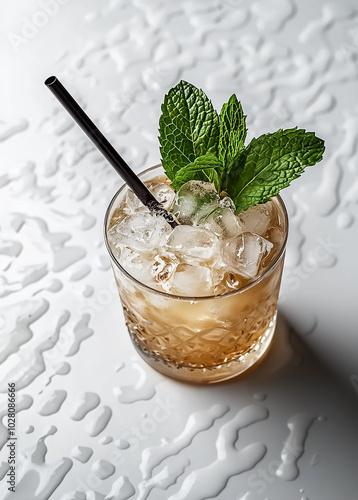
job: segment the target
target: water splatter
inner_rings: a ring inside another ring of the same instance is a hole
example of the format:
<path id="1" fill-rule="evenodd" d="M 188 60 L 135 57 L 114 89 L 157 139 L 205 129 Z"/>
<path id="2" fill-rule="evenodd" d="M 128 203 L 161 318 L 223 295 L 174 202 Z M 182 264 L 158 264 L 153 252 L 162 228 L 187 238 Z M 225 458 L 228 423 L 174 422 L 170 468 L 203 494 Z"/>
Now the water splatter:
<path id="1" fill-rule="evenodd" d="M 78 352 L 80 348 L 81 343 L 86 339 L 93 335 L 94 331 L 90 328 L 88 326 L 91 316 L 87 313 L 83 314 L 81 319 L 75 326 L 73 331 L 74 333 L 74 337 L 72 343 L 69 348 L 66 356 L 72 356 Z"/>
<path id="2" fill-rule="evenodd" d="M 94 293 L 94 288 L 92 286 L 86 285 L 83 290 L 82 293 L 85 298 L 87 298 L 91 297 Z"/>
<path id="3" fill-rule="evenodd" d="M 46 367 L 43 353 L 50 350 L 55 347 L 59 339 L 60 334 L 63 327 L 67 322 L 70 316 L 68 311 L 64 311 L 58 319 L 52 335 L 48 336 L 45 330 L 45 340 L 40 341 L 38 345 L 32 350 L 20 351 L 15 363 L 13 363 L 14 366 L 6 373 L 5 380 L 13 380 L 16 384 L 18 390 L 26 387 L 42 373 L 44 372 Z M 0 392 L 6 392 L 6 384 L 0 380 Z M 3 388 L 1 385 L 3 383 Z"/>
<path id="4" fill-rule="evenodd" d="M 353 215 L 349 213 L 345 212 L 341 212 L 343 213 L 338 214 L 337 219 L 337 224 L 338 228 L 342 229 L 346 229 L 350 227 L 351 227 L 355 220 Z"/>
<path id="5" fill-rule="evenodd" d="M 114 439 L 110 436 L 103 436 L 99 441 L 99 443 L 105 445 L 110 444 L 113 440 Z"/>
<path id="6" fill-rule="evenodd" d="M 314 466 L 318 464 L 320 460 L 320 455 L 319 453 L 315 453 L 312 457 L 310 461 L 310 466 Z"/>
<path id="7" fill-rule="evenodd" d="M 125 450 L 129 448 L 130 447 L 130 443 L 125 439 L 120 439 L 115 441 L 115 446 L 119 449 L 121 450 Z"/>
<path id="8" fill-rule="evenodd" d="M 265 419 L 268 417 L 268 410 L 264 407 L 258 404 L 253 404 L 241 410 L 228 422 L 221 426 L 216 443 L 217 455 L 217 459 L 207 466 L 193 471 L 185 478 L 179 491 L 171 496 L 168 500 L 182 500 L 190 497 L 191 500 L 198 500 L 218 496 L 223 490 L 231 477 L 251 469 L 263 458 L 266 452 L 266 448 L 264 444 L 260 443 L 253 443 L 240 450 L 236 449 L 235 445 L 238 438 L 238 434 L 240 430 L 248 426 Z"/>
<path id="9" fill-rule="evenodd" d="M 67 392 L 63 390 L 54 390 L 48 395 L 44 399 L 39 405 L 38 410 L 40 415 L 45 416 L 53 415 L 59 411 L 67 396 Z"/>
<path id="10" fill-rule="evenodd" d="M 190 460 L 187 459 L 183 461 L 177 458 L 174 468 L 173 467 L 171 471 L 167 465 L 159 472 L 154 476 L 149 479 L 142 481 L 139 485 L 139 495 L 137 500 L 146 500 L 153 488 L 159 488 L 163 490 L 167 489 L 178 481 L 179 477 L 183 475 L 185 471 L 190 464 Z M 182 461 L 184 463 L 179 463 Z"/>
<path id="11" fill-rule="evenodd" d="M 51 498 L 52 493 L 57 489 L 73 465 L 73 461 L 66 457 L 60 459 L 53 462 L 47 463 L 45 461 L 47 450 L 45 439 L 57 432 L 57 427 L 51 426 L 47 432 L 38 440 L 35 446 L 23 452 L 18 458 L 18 463 L 16 491 L 17 498 L 31 498 L 31 500 L 43 500 Z M 2 500 L 11 500 L 13 497 L 13 493 L 7 491 Z"/>
<path id="12" fill-rule="evenodd" d="M 111 490 L 105 498 L 105 500 L 127 500 L 135 494 L 135 488 L 129 480 L 127 476 L 120 476 L 112 485 Z"/>
<path id="13" fill-rule="evenodd" d="M 88 265 L 83 265 L 85 266 L 81 266 L 77 271 L 73 272 L 70 278 L 71 281 L 78 281 L 84 278 L 89 275 L 91 271 L 91 267 Z"/>
<path id="14" fill-rule="evenodd" d="M 91 465 L 91 470 L 96 476 L 97 477 L 102 480 L 106 479 L 114 474 L 115 470 L 115 467 L 109 462 L 105 460 L 97 460 Z"/>
<path id="15" fill-rule="evenodd" d="M 69 363 L 65 362 L 61 362 L 61 363 L 57 365 L 54 369 L 54 373 L 50 376 L 46 384 L 45 383 L 46 386 L 50 384 L 51 383 L 53 378 L 57 375 L 65 375 L 69 373 L 71 369 L 71 367 Z"/>
<path id="16" fill-rule="evenodd" d="M 110 261 L 107 255 L 100 255 L 96 260 L 96 265 L 99 270 L 106 271 L 110 269 L 111 265 L 110 266 Z"/>
<path id="17" fill-rule="evenodd" d="M 306 412 L 302 412 L 297 414 L 290 418 L 287 424 L 290 431 L 290 433 L 281 452 L 281 459 L 282 461 L 276 472 L 277 476 L 287 481 L 291 481 L 297 478 L 299 474 L 299 469 L 297 463 L 304 451 L 304 446 L 309 430 L 315 419 L 312 415 Z"/>
<path id="18" fill-rule="evenodd" d="M 117 396 L 118 402 L 126 404 L 133 403 L 138 401 L 147 400 L 153 398 L 156 392 L 155 387 L 148 384 L 147 379 L 147 374 L 143 367 L 137 363 L 133 363 L 134 369 L 139 373 L 139 377 L 137 381 L 134 385 L 127 385 L 113 388 L 113 393 Z"/>
<path id="19" fill-rule="evenodd" d="M 86 231 L 90 229 L 94 226 L 96 222 L 96 218 L 88 213 L 82 208 L 75 214 L 69 213 L 65 213 L 61 211 L 57 210 L 52 210 L 58 215 L 65 220 L 72 219 L 71 224 L 78 227 L 83 230 Z"/>
<path id="20" fill-rule="evenodd" d="M 85 257 L 87 252 L 84 248 L 77 246 L 70 246 L 66 243 L 73 238 L 69 233 L 57 233 L 50 231 L 47 222 L 39 217 L 32 217 L 26 216 L 26 223 L 28 224 L 32 222 L 35 225 L 36 229 L 40 231 L 43 243 L 47 243 L 50 253 L 51 262 L 49 268 L 55 273 L 63 271 Z"/>
<path id="21" fill-rule="evenodd" d="M 122 370 L 125 366 L 125 362 L 124 361 L 120 361 L 122 362 L 119 362 L 115 369 L 115 372 L 118 372 Z"/>
<path id="22" fill-rule="evenodd" d="M 13 136 L 27 129 L 29 125 L 28 121 L 24 119 L 22 119 L 15 123 L 10 124 L 8 123 L 0 122 L 0 142 L 7 140 Z"/>
<path id="23" fill-rule="evenodd" d="M 262 393 L 258 393 L 254 394 L 254 399 L 256 399 L 258 401 L 264 401 L 266 398 L 267 397 L 266 394 Z"/>
<path id="24" fill-rule="evenodd" d="M 51 279 L 48 285 L 47 284 L 32 294 L 35 296 L 40 293 L 44 291 L 48 291 L 53 293 L 57 293 L 58 292 L 63 288 L 63 284 L 60 280 L 56 279 Z"/>
<path id="25" fill-rule="evenodd" d="M 76 459 L 82 463 L 87 463 L 91 457 L 94 451 L 90 448 L 85 446 L 77 446 L 73 448 L 71 452 L 71 456 Z"/>
<path id="26" fill-rule="evenodd" d="M 70 419 L 77 421 L 82 420 L 88 413 L 97 407 L 100 403 L 100 397 L 96 393 L 90 392 L 86 392 L 78 396 L 70 413 Z"/>
<path id="27" fill-rule="evenodd" d="M 75 123 L 71 119 L 66 112 L 60 109 L 56 108 L 53 112 L 49 118 L 45 118 L 40 125 L 40 129 L 44 131 L 46 134 L 51 135 L 55 134 L 59 136 L 63 135 L 65 133 L 73 127 Z"/>
<path id="28" fill-rule="evenodd" d="M 45 442 L 45 440 L 48 436 L 53 435 L 57 432 L 57 428 L 55 426 L 51 426 L 47 433 L 39 439 L 36 448 L 34 452 L 32 453 L 31 458 L 32 463 L 39 465 L 41 465 L 45 463 L 45 459 L 47 452 L 47 448 Z"/>
<path id="29" fill-rule="evenodd" d="M 0 364 L 4 362 L 10 355 L 16 353 L 22 345 L 29 341 L 32 337 L 33 333 L 30 326 L 45 314 L 49 308 L 49 303 L 44 300 L 32 300 L 30 301 L 25 301 L 9 306 L 7 313 L 8 321 L 13 321 L 13 324 L 9 324 L 7 329 L 8 333 L 5 330 L 2 334 L 2 347 L 0 353 Z"/>
<path id="30" fill-rule="evenodd" d="M 109 422 L 112 416 L 112 409 L 108 406 L 104 406 L 98 411 L 100 412 L 87 423 L 86 429 L 89 435 L 94 437 L 98 435 L 105 429 Z"/>
<path id="31" fill-rule="evenodd" d="M 95 498 L 94 496 L 89 494 L 79 491 L 75 490 L 77 491 L 70 492 L 65 494 L 66 495 L 61 496 L 60 500 L 87 500 Z M 100 498 L 96 496 L 96 500 L 98 498 Z"/>
<path id="32" fill-rule="evenodd" d="M 258 0 L 253 3 L 251 8 L 256 20 L 259 30 L 264 33 L 271 32 L 277 32 L 283 29 L 288 20 L 295 14 L 295 7 L 292 1 L 288 0 L 271 0 L 267 1 L 263 0 Z"/>
<path id="33" fill-rule="evenodd" d="M 182 450 L 190 445 L 196 435 L 205 430 L 209 429 L 217 419 L 219 419 L 229 411 L 229 407 L 225 405 L 217 404 L 206 410 L 196 412 L 190 415 L 187 424 L 181 434 L 174 439 L 171 443 L 163 443 L 156 447 L 145 449 L 142 454 L 142 461 L 140 467 L 144 479 L 148 479 L 151 475 L 154 468 L 159 465 L 162 461 L 172 455 L 176 455 Z"/>

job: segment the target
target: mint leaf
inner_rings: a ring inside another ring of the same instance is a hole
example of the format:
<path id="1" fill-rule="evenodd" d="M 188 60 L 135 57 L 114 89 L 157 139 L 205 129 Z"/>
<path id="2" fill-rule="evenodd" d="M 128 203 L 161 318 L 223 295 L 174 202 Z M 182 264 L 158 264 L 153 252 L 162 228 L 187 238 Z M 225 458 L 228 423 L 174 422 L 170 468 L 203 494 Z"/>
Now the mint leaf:
<path id="1" fill-rule="evenodd" d="M 231 168 L 233 163 L 238 157 L 244 147 L 244 143 L 247 131 L 246 126 L 246 117 L 243 112 L 241 105 L 234 93 L 230 98 L 228 102 L 223 105 L 220 115 L 219 153 L 219 157 L 225 165 L 228 172 Z"/>
<path id="2" fill-rule="evenodd" d="M 239 101 L 234 94 L 223 106 L 219 118 L 210 101 L 203 91 L 184 81 L 180 81 L 165 97 L 159 124 L 159 136 L 163 166 L 176 191 L 189 180 L 202 180 L 214 183 L 218 192 L 224 191 L 234 200 L 236 207 L 236 213 L 245 210 L 250 206 L 266 202 L 301 174 L 306 166 L 313 165 L 321 160 L 324 152 L 324 141 L 316 137 L 314 133 L 299 129 L 279 130 L 275 133 L 263 135 L 254 140 L 245 148 L 244 144 L 246 137 L 246 119 Z"/>
<path id="3" fill-rule="evenodd" d="M 184 167 L 178 171 L 172 185 L 175 191 L 179 190 L 182 185 L 190 180 L 200 180 L 213 183 L 219 193 L 221 190 L 221 179 L 224 172 L 224 167 L 221 161 L 215 156 L 209 153 L 196 159 L 194 162 Z"/>
<path id="4" fill-rule="evenodd" d="M 246 210 L 249 206 L 267 202 L 272 197 L 278 194 L 280 190 L 288 186 L 292 180 L 300 176 L 306 166 L 313 165 L 321 160 L 324 150 L 324 141 L 316 137 L 314 133 L 295 128 L 286 130 L 281 129 L 274 133 L 266 134 L 252 140 L 240 157 L 237 165 L 230 171 L 226 188 L 228 194 L 236 204 L 236 213 Z"/>
<path id="5" fill-rule="evenodd" d="M 161 147 L 162 164 L 169 179 L 173 181 L 178 171 L 195 161 L 195 159 L 210 152 L 217 154 L 219 131 L 219 118 L 210 101 L 203 91 L 184 81 L 180 81 L 165 97 L 162 107 L 162 114 L 159 121 L 159 139 Z"/>

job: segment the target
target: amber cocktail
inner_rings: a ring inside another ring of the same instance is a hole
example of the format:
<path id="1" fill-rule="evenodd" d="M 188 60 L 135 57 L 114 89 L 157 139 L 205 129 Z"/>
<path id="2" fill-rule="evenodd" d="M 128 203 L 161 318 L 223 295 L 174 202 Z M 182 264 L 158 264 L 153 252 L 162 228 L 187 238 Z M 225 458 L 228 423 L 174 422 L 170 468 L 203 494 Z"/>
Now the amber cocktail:
<path id="1" fill-rule="evenodd" d="M 218 195 L 212 185 L 199 181 L 191 181 L 175 194 L 160 165 L 144 171 L 140 177 L 158 200 L 178 218 L 180 224 L 173 230 L 163 218 L 152 214 L 143 206 L 126 185 L 116 193 L 107 211 L 105 221 L 105 237 L 129 333 L 136 349 L 149 365 L 167 375 L 181 380 L 202 383 L 213 383 L 231 378 L 245 371 L 261 358 L 270 345 L 275 330 L 278 298 L 288 230 L 287 212 L 279 195 L 265 204 L 255 206 L 235 216 L 231 200 L 224 194 Z"/>

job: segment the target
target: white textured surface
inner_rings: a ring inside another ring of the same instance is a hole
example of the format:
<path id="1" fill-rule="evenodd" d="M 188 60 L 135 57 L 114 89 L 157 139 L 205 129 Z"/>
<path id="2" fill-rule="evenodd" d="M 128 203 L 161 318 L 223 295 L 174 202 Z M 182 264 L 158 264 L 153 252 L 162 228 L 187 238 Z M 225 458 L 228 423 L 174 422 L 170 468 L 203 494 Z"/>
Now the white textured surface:
<path id="1" fill-rule="evenodd" d="M 1 499 L 38 500 L 201 499 L 238 500 L 353 500 L 357 498 L 358 428 L 357 266 L 358 136 L 358 7 L 355 1 L 263 0 L 192 1 L 136 0 L 39 1 L 25 0 L 3 4 L 1 13 L 2 53 L 0 148 L 1 153 L 0 180 L 1 225 L 0 242 L 0 393 L 0 479 L 6 474 L 6 390 L 9 380 L 17 383 L 18 484 L 16 494 L 6 493 L 5 478 L 0 484 Z M 234 91 L 240 98 L 248 118 L 250 138 L 267 131 L 299 125 L 326 139 L 327 152 L 321 165 L 310 169 L 283 194 L 290 214 L 291 226 L 277 335 L 269 355 L 258 370 L 234 382 L 208 387 L 187 386 L 165 378 L 148 368 L 135 354 L 126 331 L 102 237 L 102 222 L 105 208 L 121 182 L 44 87 L 43 79 L 57 73 L 136 171 L 158 163 L 157 123 L 164 93 L 182 77 L 205 89 L 218 109 Z"/>

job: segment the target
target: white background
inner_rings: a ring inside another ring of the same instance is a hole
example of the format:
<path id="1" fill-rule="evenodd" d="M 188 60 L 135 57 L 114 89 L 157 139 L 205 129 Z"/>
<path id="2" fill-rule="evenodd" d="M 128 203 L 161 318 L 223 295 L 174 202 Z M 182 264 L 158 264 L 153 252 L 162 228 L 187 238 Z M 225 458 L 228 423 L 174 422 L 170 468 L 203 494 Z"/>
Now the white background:
<path id="1" fill-rule="evenodd" d="M 1 8 L 0 204 L 1 208 L 0 261 L 1 331 L 0 367 L 1 415 L 6 414 L 7 382 L 16 381 L 18 391 L 17 439 L 17 494 L 6 493 L 7 431 L 0 426 L 1 498 L 71 500 L 143 498 L 155 499 L 288 500 L 353 500 L 357 498 L 357 404 L 358 400 L 356 255 L 358 200 L 357 159 L 358 8 L 353 0 L 336 2 L 280 0 L 174 1 L 137 0 L 43 1 L 4 2 Z M 53 73 L 59 77 L 137 172 L 160 161 L 157 128 L 164 93 L 182 78 L 200 87 L 211 97 L 217 110 L 235 92 L 248 116 L 249 137 L 295 125 L 313 131 L 326 140 L 326 154 L 322 163 L 309 169 L 283 193 L 290 215 L 290 234 L 280 306 L 279 325 L 271 352 L 259 369 L 233 382 L 209 387 L 187 386 L 160 376 L 138 359 L 129 341 L 102 238 L 103 213 L 121 181 L 62 110 L 42 82 Z M 275 474 L 293 418 L 302 430 L 311 421 L 304 444 L 298 439 L 291 452 L 298 457 L 299 477 L 289 482 Z M 236 413 L 254 403 L 253 413 L 267 409 L 268 417 L 241 430 L 235 445 Z M 155 447 L 164 458 L 145 483 L 140 466 L 148 449 Z M 72 420 L 77 399 L 87 392 L 99 404 L 80 420 Z M 264 458 L 250 468 L 245 453 L 254 443 L 266 450 Z M 88 447 L 94 452 L 85 464 L 76 459 L 76 446 Z M 235 435 L 221 447 L 219 437 L 231 420 Z M 190 424 L 209 421 L 204 431 L 190 433 Z M 210 424 L 210 416 L 214 405 L 224 414 Z M 168 458 L 173 441 L 183 446 Z M 235 467 L 245 463 L 248 470 L 239 474 Z M 99 477 L 113 468 L 114 473 L 104 480 Z M 93 437 L 94 425 L 104 429 Z M 126 438 L 131 446 L 120 450 Z"/>

